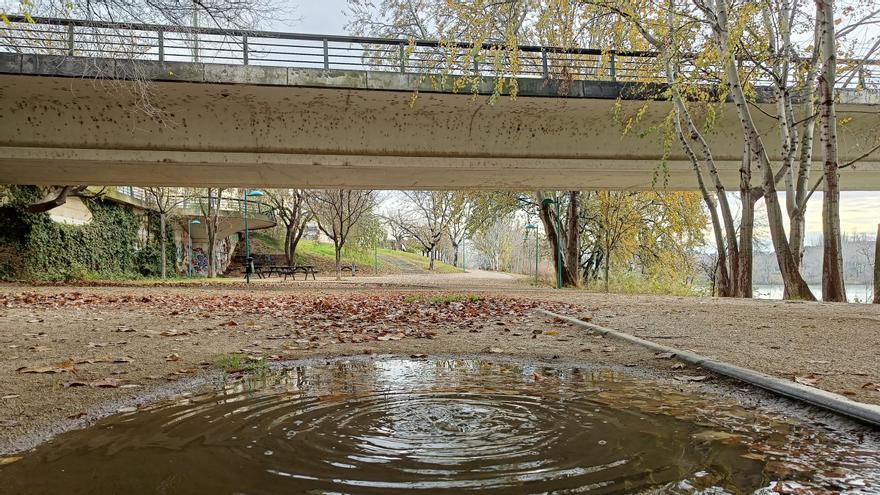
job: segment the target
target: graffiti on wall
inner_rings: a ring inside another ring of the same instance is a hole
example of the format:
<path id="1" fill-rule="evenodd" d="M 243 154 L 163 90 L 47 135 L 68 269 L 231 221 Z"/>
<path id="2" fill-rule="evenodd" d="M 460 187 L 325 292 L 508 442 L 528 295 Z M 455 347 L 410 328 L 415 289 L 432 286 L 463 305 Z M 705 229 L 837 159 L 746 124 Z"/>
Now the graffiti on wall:
<path id="1" fill-rule="evenodd" d="M 192 264 L 194 273 L 199 275 L 206 276 L 208 275 L 208 268 L 209 260 L 208 255 L 201 247 L 193 248 L 193 257 Z"/>

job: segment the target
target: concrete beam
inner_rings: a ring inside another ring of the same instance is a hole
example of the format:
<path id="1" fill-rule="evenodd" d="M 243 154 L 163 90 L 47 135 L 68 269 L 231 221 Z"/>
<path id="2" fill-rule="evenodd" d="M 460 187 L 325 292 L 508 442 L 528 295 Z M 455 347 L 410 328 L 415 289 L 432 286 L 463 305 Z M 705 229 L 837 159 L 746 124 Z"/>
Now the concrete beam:
<path id="1" fill-rule="evenodd" d="M 159 112 L 161 119 L 142 111 L 144 86 L 132 82 L 68 77 L 0 74 L 0 95 L 7 104 L 0 125 L 0 182 L 50 184 L 209 185 L 275 187 L 550 189 L 648 189 L 665 186 L 671 189 L 694 189 L 692 168 L 674 142 L 666 159 L 663 136 L 656 130 L 671 109 L 667 101 L 615 99 L 622 94 L 646 98 L 655 88 L 604 82 L 584 82 L 569 91 L 573 97 L 523 96 L 513 100 L 505 97 L 490 106 L 487 97 L 422 91 L 417 96 L 407 85 L 427 83 L 416 76 L 404 74 L 188 64 L 136 63 L 135 68 L 158 80 L 149 85 L 149 101 Z M 838 107 L 838 114 L 849 119 L 839 130 L 842 163 L 858 156 L 877 142 L 880 125 L 880 102 L 874 93 L 851 94 Z M 737 188 L 743 141 L 734 109 L 724 107 L 708 137 L 728 187 Z M 841 174 L 844 189 L 880 190 L 880 152 L 873 152 L 855 168 Z M 36 73 L 52 74 L 46 67 L 75 72 L 61 57 L 52 61 L 0 56 L 0 67 L 27 66 Z M 771 154 L 780 149 L 778 132 L 771 117 L 754 112 Z M 112 69 L 116 75 L 127 71 L 126 62 L 115 61 Z M 624 134 L 624 121 L 637 115 L 639 120 Z M 108 70 L 103 60 L 88 65 L 99 72 Z M 524 93 L 543 91 L 535 84 Z M 763 111 L 773 114 L 771 105 L 762 105 Z M 814 157 L 821 158 L 817 143 Z"/>

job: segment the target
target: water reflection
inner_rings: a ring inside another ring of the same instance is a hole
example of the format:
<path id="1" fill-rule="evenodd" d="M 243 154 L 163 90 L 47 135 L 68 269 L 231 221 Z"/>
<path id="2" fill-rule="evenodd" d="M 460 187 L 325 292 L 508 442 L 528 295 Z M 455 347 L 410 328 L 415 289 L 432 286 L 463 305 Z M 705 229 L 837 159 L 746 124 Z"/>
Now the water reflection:
<path id="1" fill-rule="evenodd" d="M 501 493 L 746 493 L 769 490 L 782 479 L 792 488 L 872 491 L 880 486 L 879 454 L 777 418 L 753 415 L 745 410 L 612 373 L 470 360 L 388 360 L 380 361 L 339 361 L 317 366 L 296 366 L 270 382 L 254 388 L 245 383 L 234 384 L 218 394 L 189 398 L 141 412 L 111 418 L 91 428 L 67 434 L 0 470 L 5 493 L 349 493 L 382 494 L 414 492 L 448 494 L 476 491 Z"/>

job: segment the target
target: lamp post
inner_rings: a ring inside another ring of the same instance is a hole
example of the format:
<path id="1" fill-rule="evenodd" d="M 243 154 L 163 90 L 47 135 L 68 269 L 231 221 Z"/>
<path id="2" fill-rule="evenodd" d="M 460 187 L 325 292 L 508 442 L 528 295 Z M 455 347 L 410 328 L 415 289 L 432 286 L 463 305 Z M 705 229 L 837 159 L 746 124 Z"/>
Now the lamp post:
<path id="1" fill-rule="evenodd" d="M 538 255 L 538 239 L 537 226 L 533 224 L 528 224 L 526 227 L 526 237 L 527 239 L 530 231 L 535 230 L 535 257 L 534 272 L 535 282 L 537 285 L 538 279 L 538 264 L 539 260 Z"/>
<path id="2" fill-rule="evenodd" d="M 250 255 L 249 230 L 248 219 L 249 219 L 248 210 L 248 197 L 261 197 L 264 193 L 258 190 L 250 191 L 246 190 L 244 196 L 244 209 L 245 231 L 245 258 L 246 264 L 245 273 L 246 283 L 250 283 L 250 276 L 253 270 L 253 266 L 252 259 Z"/>
<path id="3" fill-rule="evenodd" d="M 562 289 L 562 263 L 561 242 L 560 219 L 560 205 L 558 199 L 546 198 L 542 202 L 543 205 L 555 204 L 556 222 L 556 270 L 557 288 Z"/>
<path id="4" fill-rule="evenodd" d="M 197 224 L 195 225 L 201 224 L 200 220 L 196 219 L 192 219 L 188 221 L 188 233 L 189 255 L 188 259 L 189 261 L 188 272 L 188 276 L 191 278 L 193 275 L 193 265 L 192 261 L 193 257 L 192 242 L 192 225 Z"/>

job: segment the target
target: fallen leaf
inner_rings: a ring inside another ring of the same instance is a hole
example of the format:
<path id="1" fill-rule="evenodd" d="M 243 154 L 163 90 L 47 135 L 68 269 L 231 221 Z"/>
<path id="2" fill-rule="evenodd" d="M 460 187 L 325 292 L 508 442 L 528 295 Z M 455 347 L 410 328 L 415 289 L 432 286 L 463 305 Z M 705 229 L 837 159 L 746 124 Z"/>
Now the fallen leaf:
<path id="1" fill-rule="evenodd" d="M 545 332 L 543 332 L 547 335 L 558 335 L 559 333 L 559 331 L 554 329 L 552 329 Z"/>
<path id="2" fill-rule="evenodd" d="M 677 375 L 673 377 L 676 380 L 686 382 L 700 382 L 708 380 L 708 376 L 702 375 Z"/>
<path id="3" fill-rule="evenodd" d="M 819 378 L 814 375 L 808 376 L 795 376 L 793 380 L 798 383 L 804 385 L 814 387 L 818 384 Z"/>
<path id="4" fill-rule="evenodd" d="M 10 456 L 6 457 L 0 457 L 0 466 L 7 465 L 17 461 L 21 459 L 23 457 L 19 456 Z"/>
<path id="5" fill-rule="evenodd" d="M 491 354 L 498 353 L 502 353 L 503 351 L 502 349 L 495 347 L 486 347 L 488 348 L 484 348 L 482 352 L 487 353 L 493 353 Z"/>
<path id="6" fill-rule="evenodd" d="M 655 359 L 672 359 L 675 355 L 675 353 L 671 352 L 664 352 L 662 353 L 655 353 Z"/>
<path id="7" fill-rule="evenodd" d="M 117 380 L 109 378 L 104 379 L 95 381 L 89 383 L 90 386 L 94 388 L 116 388 L 119 386 L 119 382 Z"/>
<path id="8" fill-rule="evenodd" d="M 18 368 L 16 371 L 20 373 L 37 373 L 39 374 L 52 373 L 75 372 L 75 368 L 69 363 L 56 363 L 56 364 L 45 366 L 31 367 L 33 368 L 24 367 Z"/>
<path id="9" fill-rule="evenodd" d="M 411 354 L 410 357 L 411 358 L 422 359 L 420 358 L 425 358 L 428 356 L 425 354 Z"/>
<path id="10" fill-rule="evenodd" d="M 68 381 L 68 382 L 61 383 L 63 387 L 67 388 L 80 387 L 84 387 L 89 385 L 86 382 L 82 381 Z"/>
<path id="11" fill-rule="evenodd" d="M 680 363 L 676 363 L 671 366 L 671 369 L 676 370 L 678 370 L 686 368 L 686 366 L 684 363 L 678 362 Z"/>
<path id="12" fill-rule="evenodd" d="M 717 431 L 707 430 L 694 434 L 693 437 L 698 440 L 705 441 L 720 441 L 727 440 L 735 438 L 740 438 L 740 435 L 730 433 L 722 431 Z"/>
<path id="13" fill-rule="evenodd" d="M 182 331 L 164 331 L 159 334 L 160 335 L 164 337 L 174 337 L 179 336 L 188 335 L 188 332 Z"/>
<path id="14" fill-rule="evenodd" d="M 20 395 L 18 394 L 8 394 L 10 395 L 5 395 L 1 397 L 0 398 L 1 399 L 12 399 L 20 397 Z"/>
<path id="15" fill-rule="evenodd" d="M 166 356 L 165 357 L 166 362 L 173 362 L 178 361 L 180 360 L 180 356 L 176 353 L 173 353 Z"/>
<path id="16" fill-rule="evenodd" d="M 869 382 L 864 384 L 860 387 L 863 389 L 872 389 L 876 391 L 880 391 L 880 384 L 872 382 Z"/>

